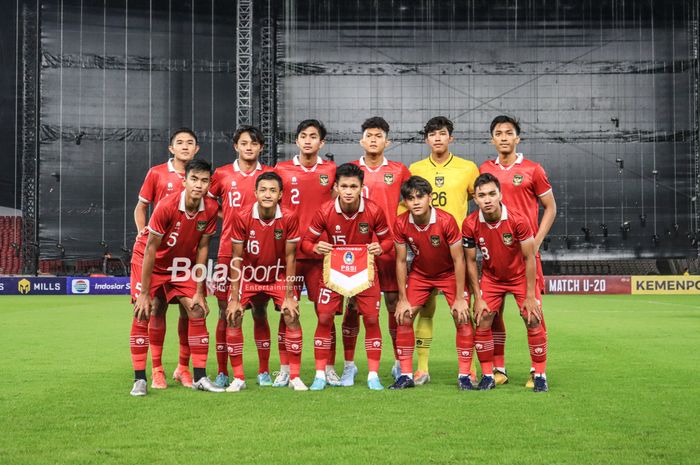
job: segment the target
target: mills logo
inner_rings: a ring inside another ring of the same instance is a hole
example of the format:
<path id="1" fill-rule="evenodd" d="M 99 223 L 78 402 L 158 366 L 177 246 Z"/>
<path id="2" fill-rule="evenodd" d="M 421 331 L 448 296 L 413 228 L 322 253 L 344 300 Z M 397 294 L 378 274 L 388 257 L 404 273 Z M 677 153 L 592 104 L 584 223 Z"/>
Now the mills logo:
<path id="1" fill-rule="evenodd" d="M 71 283 L 71 287 L 72 293 L 77 294 L 90 294 L 90 281 L 87 279 L 73 279 Z"/>
<path id="2" fill-rule="evenodd" d="M 31 288 L 31 284 L 29 280 L 27 279 L 23 279 L 18 282 L 18 292 L 21 294 L 27 294 L 30 292 Z"/>

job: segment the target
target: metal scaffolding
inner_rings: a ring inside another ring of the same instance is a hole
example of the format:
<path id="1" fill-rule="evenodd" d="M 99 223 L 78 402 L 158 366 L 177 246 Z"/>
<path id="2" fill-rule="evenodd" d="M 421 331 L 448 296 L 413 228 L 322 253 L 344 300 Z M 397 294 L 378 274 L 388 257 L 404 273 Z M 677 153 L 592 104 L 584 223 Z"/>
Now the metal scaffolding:
<path id="1" fill-rule="evenodd" d="M 691 17 L 689 21 L 689 46 L 691 67 L 692 100 L 694 120 L 691 124 L 693 129 L 693 145 L 692 143 L 694 162 L 694 192 L 692 197 L 694 204 L 694 218 L 691 218 L 691 230 L 694 234 L 699 258 L 700 256 L 700 92 L 698 80 L 700 77 L 700 36 L 700 29 L 699 25 L 700 21 L 700 6 L 694 0 L 691 4 Z"/>
<path id="2" fill-rule="evenodd" d="M 252 54 L 253 48 L 252 39 L 253 17 L 253 0 L 238 0 L 237 21 L 236 64 L 236 103 L 237 109 L 236 126 L 247 124 L 251 124 L 252 110 L 251 112 L 252 92 Z"/>
<path id="3" fill-rule="evenodd" d="M 273 8 L 270 0 L 268 0 L 260 32 L 261 36 L 260 75 L 260 128 L 265 138 L 266 153 L 263 162 L 269 165 L 274 165 L 277 160 L 275 134 L 276 130 L 275 119 L 275 39 Z"/>
<path id="4" fill-rule="evenodd" d="M 21 67 L 22 79 L 21 102 L 21 141 L 22 173 L 22 212 L 23 216 L 22 231 L 22 244 L 23 274 L 36 274 L 38 269 L 39 250 L 38 239 L 38 223 L 39 219 L 37 202 L 39 179 L 39 137 L 38 133 L 40 120 L 40 49 L 41 45 L 40 16 L 41 7 L 38 0 L 34 3 L 26 2 L 22 8 L 22 46 Z"/>

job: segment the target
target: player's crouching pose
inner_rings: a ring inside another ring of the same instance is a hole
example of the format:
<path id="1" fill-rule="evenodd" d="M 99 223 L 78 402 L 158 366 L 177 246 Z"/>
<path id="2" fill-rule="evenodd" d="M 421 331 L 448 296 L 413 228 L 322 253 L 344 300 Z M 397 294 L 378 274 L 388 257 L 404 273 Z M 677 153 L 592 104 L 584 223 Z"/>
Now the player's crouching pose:
<path id="1" fill-rule="evenodd" d="M 491 327 L 494 317 L 499 310 L 507 293 L 513 294 L 527 327 L 528 342 L 534 374 L 534 392 L 548 391 L 545 372 L 547 348 L 547 335 L 543 327 L 540 294 L 536 282 L 536 264 L 534 238 L 528 220 L 513 211 L 509 211 L 501 202 L 500 184 L 497 178 L 487 173 L 479 176 L 474 183 L 475 201 L 479 209 L 464 220 L 462 228 L 463 242 L 466 250 L 469 281 L 475 299 L 474 314 L 477 326 L 475 340 L 475 346 L 482 369 L 483 376 L 478 386 L 481 391 L 495 388 L 493 373 L 494 342 Z M 477 276 L 476 247 L 482 252 L 482 277 L 480 282 Z"/>
<path id="2" fill-rule="evenodd" d="M 147 394 L 145 369 L 148 346 L 148 320 L 152 309 L 163 307 L 157 301 L 176 299 L 186 307 L 189 316 L 188 331 L 194 370 L 194 382 L 191 388 L 213 392 L 224 392 L 206 377 L 206 367 L 209 337 L 206 326 L 207 308 L 204 279 L 195 281 L 192 271 L 197 264 L 204 268 L 207 259 L 210 236 L 215 233 L 218 205 L 214 200 L 206 197 L 212 172 L 210 163 L 200 159 L 193 159 L 186 164 L 184 182 L 185 190 L 179 195 L 171 195 L 159 202 L 152 215 L 147 230 L 137 238 L 132 259 L 131 282 L 132 301 L 135 305 L 130 341 L 135 381 L 130 395 L 142 396 Z"/>
<path id="3" fill-rule="evenodd" d="M 469 373 L 471 365 L 474 334 L 469 318 L 469 303 L 464 291 L 465 277 L 465 262 L 461 236 L 455 219 L 448 213 L 431 206 L 432 187 L 428 181 L 418 176 L 412 176 L 401 187 L 401 194 L 409 211 L 405 212 L 398 217 L 394 225 L 394 236 L 397 260 L 396 269 L 399 291 L 399 299 L 396 310 L 397 330 L 397 351 L 401 367 L 401 374 L 390 389 L 401 389 L 414 387 L 413 372 L 413 353 L 415 342 L 413 319 L 435 289 L 442 291 L 451 309 L 457 330 L 456 345 L 459 364 L 458 387 L 462 390 L 472 390 L 472 385 Z M 407 247 L 410 247 L 415 256 L 411 271 L 407 273 Z"/>
<path id="4" fill-rule="evenodd" d="M 334 187 L 338 195 L 335 201 L 326 202 L 318 211 L 302 241 L 301 249 L 306 253 L 324 255 L 331 252 L 334 244 L 341 245 L 366 245 L 369 254 L 378 256 L 389 251 L 393 244 L 386 218 L 380 207 L 370 200 L 361 198 L 364 174 L 358 165 L 347 163 L 337 168 Z M 382 338 L 379 323 L 379 311 L 381 295 L 377 276 L 369 288 L 353 296 L 357 304 L 359 314 L 362 315 L 366 332 L 365 345 L 368 361 L 368 387 L 372 390 L 383 390 L 378 375 L 381 356 Z M 331 343 L 331 329 L 336 311 L 344 297 L 321 284 L 317 305 L 318 322 L 314 340 L 314 352 L 316 367 L 316 375 L 310 390 L 323 390 L 328 383 L 325 370 Z M 320 240 L 323 233 L 327 233 L 333 244 Z M 376 235 L 379 242 L 372 241 Z"/>
<path id="5" fill-rule="evenodd" d="M 295 256 L 297 244 L 300 239 L 297 215 L 290 211 L 283 211 L 279 206 L 283 189 L 282 180 L 276 172 L 266 172 L 257 177 L 255 192 L 257 202 L 234 217 L 231 230 L 232 256 L 230 267 L 231 290 L 226 315 L 228 323 L 226 339 L 234 377 L 226 391 L 237 392 L 245 388 L 243 364 L 243 335 L 241 326 L 245 309 L 252 307 L 254 314 L 266 318 L 267 302 L 272 299 L 276 309 L 282 311 L 286 327 L 285 347 L 289 358 L 290 377 L 289 386 L 297 391 L 307 391 L 306 387 L 299 377 L 302 346 L 302 331 L 299 321 L 299 310 L 293 280 L 285 277 L 295 277 Z"/>

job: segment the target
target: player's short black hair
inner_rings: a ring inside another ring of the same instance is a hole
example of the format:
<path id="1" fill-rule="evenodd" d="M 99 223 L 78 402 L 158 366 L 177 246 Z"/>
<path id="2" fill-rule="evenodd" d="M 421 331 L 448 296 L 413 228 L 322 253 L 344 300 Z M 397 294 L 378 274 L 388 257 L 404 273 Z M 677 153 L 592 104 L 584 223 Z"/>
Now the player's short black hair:
<path id="1" fill-rule="evenodd" d="M 264 136 L 259 128 L 251 125 L 242 125 L 234 131 L 233 139 L 233 143 L 237 144 L 240 138 L 243 133 L 248 133 L 252 141 L 264 146 Z"/>
<path id="2" fill-rule="evenodd" d="M 261 181 L 277 181 L 280 191 L 284 190 L 283 189 L 283 182 L 281 177 L 276 173 L 271 171 L 263 173 L 257 177 L 255 185 L 256 191 Z"/>
<path id="3" fill-rule="evenodd" d="M 185 168 L 185 176 L 186 178 L 190 171 L 203 172 L 207 172 L 211 175 L 213 172 L 211 164 L 205 160 L 200 158 L 194 158 L 186 163 Z"/>
<path id="4" fill-rule="evenodd" d="M 300 122 L 297 127 L 295 137 L 298 137 L 301 132 L 310 127 L 316 128 L 319 133 L 320 138 L 323 142 L 327 134 L 327 131 L 323 123 L 318 120 L 314 119 L 307 119 Z"/>
<path id="5" fill-rule="evenodd" d="M 402 184 L 401 189 L 401 194 L 402 198 L 406 198 L 416 193 L 420 195 L 430 195 L 432 192 L 432 187 L 430 183 L 424 178 L 419 176 L 412 176 Z"/>
<path id="6" fill-rule="evenodd" d="M 390 127 L 387 121 L 383 118 L 378 116 L 374 116 L 365 120 L 361 125 L 361 129 L 363 133 L 368 129 L 373 128 L 377 128 L 383 130 L 387 134 L 389 133 Z"/>
<path id="7" fill-rule="evenodd" d="M 361 184 L 363 184 L 364 177 L 364 173 L 362 169 L 358 165 L 350 163 L 346 163 L 339 166 L 335 171 L 336 185 L 341 177 L 355 177 L 359 178 Z"/>
<path id="8" fill-rule="evenodd" d="M 427 121 L 421 133 L 425 139 L 428 135 L 428 134 L 439 130 L 443 128 L 447 129 L 449 135 L 452 135 L 454 128 L 453 122 L 445 116 L 436 116 Z"/>
<path id="9" fill-rule="evenodd" d="M 490 125 L 490 134 L 492 134 L 496 126 L 500 124 L 507 123 L 511 124 L 514 128 L 516 132 L 516 135 L 520 135 L 521 129 L 519 123 L 515 118 L 505 115 L 499 115 L 493 119 Z"/>
<path id="10" fill-rule="evenodd" d="M 495 176 L 489 173 L 483 173 L 477 177 L 474 183 L 474 190 L 476 193 L 476 189 L 481 186 L 490 183 L 494 183 L 499 191 L 501 190 L 500 182 Z"/>
<path id="11" fill-rule="evenodd" d="M 178 134 L 183 133 L 185 133 L 193 137 L 195 141 L 195 144 L 197 144 L 198 140 L 196 135 L 194 131 L 186 127 L 181 127 L 172 132 L 169 140 L 169 144 L 172 146 L 173 142 Z"/>

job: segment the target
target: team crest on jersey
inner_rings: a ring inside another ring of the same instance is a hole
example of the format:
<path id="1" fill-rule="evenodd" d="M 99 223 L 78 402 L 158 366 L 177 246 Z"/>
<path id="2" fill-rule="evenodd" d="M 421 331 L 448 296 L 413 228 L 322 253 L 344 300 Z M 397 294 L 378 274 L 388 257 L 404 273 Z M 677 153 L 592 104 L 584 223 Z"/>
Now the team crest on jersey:
<path id="1" fill-rule="evenodd" d="M 255 237 L 256 235 L 256 234 L 255 230 L 251 230 L 249 236 L 251 237 Z"/>
<path id="2" fill-rule="evenodd" d="M 327 186 L 329 183 L 329 179 L 328 175 L 324 174 L 320 174 L 319 177 L 320 184 L 323 186 Z"/>
<path id="3" fill-rule="evenodd" d="M 384 175 L 384 180 L 385 184 L 389 185 L 393 184 L 394 180 L 394 175 L 391 173 L 387 173 L 385 174 Z"/>
<path id="4" fill-rule="evenodd" d="M 343 259 L 343 260 L 346 265 L 350 265 L 354 263 L 355 258 L 353 253 L 350 251 L 348 251 L 344 254 Z"/>
<path id="5" fill-rule="evenodd" d="M 507 246 L 510 246 L 513 242 L 513 237 L 511 233 L 503 233 L 502 236 L 503 243 Z"/>
<path id="6" fill-rule="evenodd" d="M 440 237 L 437 235 L 431 235 L 430 238 L 431 243 L 433 247 L 439 247 L 440 245 Z"/>
<path id="7" fill-rule="evenodd" d="M 201 221 L 197 221 L 197 226 L 196 224 L 197 231 L 203 231 L 205 230 L 207 225 L 207 221 L 205 220 L 199 220 Z"/>
<path id="8" fill-rule="evenodd" d="M 274 236 L 276 240 L 281 240 L 283 236 L 283 230 L 281 229 L 275 229 L 274 232 Z"/>
<path id="9" fill-rule="evenodd" d="M 436 176 L 435 179 L 435 186 L 439 188 L 444 186 L 444 180 L 445 182 L 444 176 Z"/>
<path id="10" fill-rule="evenodd" d="M 523 175 L 519 174 L 515 174 L 512 181 L 513 183 L 513 185 L 518 186 L 522 184 L 523 180 Z"/>
<path id="11" fill-rule="evenodd" d="M 370 224 L 361 222 L 358 227 L 359 231 L 361 234 L 365 234 L 369 233 L 369 225 Z"/>

